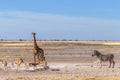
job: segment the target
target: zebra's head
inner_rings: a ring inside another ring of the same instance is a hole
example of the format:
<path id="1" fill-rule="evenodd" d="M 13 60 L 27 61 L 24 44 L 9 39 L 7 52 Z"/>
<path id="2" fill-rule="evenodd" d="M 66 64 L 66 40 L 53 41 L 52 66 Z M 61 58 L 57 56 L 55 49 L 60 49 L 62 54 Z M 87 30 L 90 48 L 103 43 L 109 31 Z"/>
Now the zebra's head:
<path id="1" fill-rule="evenodd" d="M 96 50 L 94 50 L 94 54 L 93 52 L 92 56 L 97 56 L 97 57 L 103 54 L 100 54 L 102 53 Z"/>

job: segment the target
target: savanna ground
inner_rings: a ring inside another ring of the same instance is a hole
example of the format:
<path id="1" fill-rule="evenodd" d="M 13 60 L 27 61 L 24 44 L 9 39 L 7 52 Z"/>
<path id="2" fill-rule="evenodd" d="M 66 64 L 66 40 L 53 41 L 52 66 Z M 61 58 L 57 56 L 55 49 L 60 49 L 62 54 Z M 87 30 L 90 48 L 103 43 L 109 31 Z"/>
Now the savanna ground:
<path id="1" fill-rule="evenodd" d="M 28 70 L 24 69 L 25 65 L 23 64 L 20 66 L 18 70 L 14 69 L 12 69 L 11 62 L 12 62 L 20 57 L 29 62 L 33 62 L 33 52 L 32 50 L 33 46 L 33 42 L 31 41 L 0 41 L 0 59 L 6 60 L 8 62 L 8 66 L 6 71 L 2 70 L 2 66 L 0 66 L 0 79 L 3 80 L 119 80 L 120 78 L 120 41 L 37 41 L 38 45 L 44 50 L 47 62 L 48 62 L 49 69 L 47 70 L 38 69 L 36 70 Z M 104 63 L 102 68 L 99 68 L 99 65 L 93 63 L 98 59 L 95 57 L 90 56 L 92 55 L 94 50 L 98 50 L 104 54 L 108 54 L 109 53 L 114 54 L 116 65 L 115 63 L 115 68 L 108 68 L 108 62 L 106 62 Z M 39 64 L 38 68 L 42 67 Z"/>

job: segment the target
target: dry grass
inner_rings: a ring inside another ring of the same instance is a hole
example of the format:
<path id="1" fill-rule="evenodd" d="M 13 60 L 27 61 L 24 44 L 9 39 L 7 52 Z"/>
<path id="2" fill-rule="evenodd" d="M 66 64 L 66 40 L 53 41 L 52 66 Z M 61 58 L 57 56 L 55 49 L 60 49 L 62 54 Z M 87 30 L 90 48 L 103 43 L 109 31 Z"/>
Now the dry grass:
<path id="1" fill-rule="evenodd" d="M 13 46 L 12 47 L 25 46 L 32 46 L 33 45 L 32 41 L 0 41 L 0 46 L 7 47 L 5 46 L 9 47 Z"/>
<path id="2" fill-rule="evenodd" d="M 48 45 L 68 45 L 72 44 L 79 45 L 120 45 L 120 41 L 93 41 L 95 40 L 87 41 L 61 41 L 63 40 L 59 41 L 45 40 L 47 41 L 37 41 L 38 45 L 40 44 L 41 46 Z M 15 47 L 20 46 L 33 46 L 33 42 L 31 41 L 0 41 L 0 46 L 10 46 L 14 47 L 15 45 Z"/>
<path id="3" fill-rule="evenodd" d="M 9 78 L 5 80 L 119 80 L 120 78 L 120 77 L 87 77 L 73 76 L 41 76 L 39 77 L 23 77 L 13 78 Z"/>
<path id="4" fill-rule="evenodd" d="M 92 62 L 93 58 L 92 60 L 91 55 L 94 49 L 97 49 L 103 52 L 103 53 L 107 53 L 111 52 L 115 53 L 115 56 L 118 62 L 120 58 L 119 57 L 120 47 L 117 45 L 120 45 L 120 41 L 51 41 L 47 40 L 49 41 L 37 41 L 38 45 L 44 49 L 45 51 L 46 57 L 49 62 L 54 62 L 52 61 L 60 62 L 58 61 L 63 62 L 78 62 L 80 63 L 85 62 Z M 71 75 L 68 75 L 63 73 L 59 71 L 56 74 L 54 70 L 53 72 L 49 71 L 48 71 L 45 73 L 38 72 L 39 75 L 35 76 L 30 76 L 29 73 L 25 73 L 25 76 L 19 76 L 21 77 L 15 76 L 10 76 L 9 78 L 9 74 L 5 73 L 4 74 L 8 75 L 6 80 L 119 80 L 120 78 L 119 76 L 114 76 L 112 73 L 115 73 L 111 71 L 111 74 L 113 76 L 103 77 L 104 76 L 108 76 L 106 75 L 100 74 L 100 76 L 98 75 L 100 77 L 96 77 L 96 75 L 93 77 L 84 77 L 80 75 L 84 74 L 80 72 L 83 70 L 86 74 L 86 71 L 85 72 L 82 68 L 79 72 L 79 68 L 76 68 L 78 72 L 75 72 L 74 70 L 75 73 L 79 73 L 77 76 L 73 73 L 72 75 L 71 73 L 74 71 L 69 72 Z M 33 59 L 32 49 L 33 45 L 33 41 L 0 41 L 0 45 L 1 49 L 0 50 L 1 54 L 0 55 L 0 59 L 3 59 L 11 61 L 20 57 L 28 61 L 32 61 Z M 110 46 L 104 46 L 105 45 L 112 45 Z M 15 72 L 12 72 L 12 74 L 15 74 Z M 21 48 L 16 48 L 16 47 L 20 47 Z M 49 72 L 51 73 L 49 74 L 48 74 Z M 97 74 L 97 73 L 98 72 L 94 73 Z M 2 79 L 0 79 L 0 80 L 4 80 Z M 116 45 L 118 46 L 113 46 Z M 109 69 L 108 72 L 109 74 Z M 103 46 L 101 46 L 102 44 Z M 18 71 L 17 73 L 19 73 Z M 32 74 L 31 72 L 30 74 Z M 85 45 L 87 46 L 84 46 Z M 55 56 L 52 56 L 53 55 Z M 76 59 L 73 59 L 74 58 Z M 103 71 L 104 73 L 104 70 Z M 119 74 L 119 71 L 118 72 Z M 54 75 L 55 74 L 57 75 Z"/>

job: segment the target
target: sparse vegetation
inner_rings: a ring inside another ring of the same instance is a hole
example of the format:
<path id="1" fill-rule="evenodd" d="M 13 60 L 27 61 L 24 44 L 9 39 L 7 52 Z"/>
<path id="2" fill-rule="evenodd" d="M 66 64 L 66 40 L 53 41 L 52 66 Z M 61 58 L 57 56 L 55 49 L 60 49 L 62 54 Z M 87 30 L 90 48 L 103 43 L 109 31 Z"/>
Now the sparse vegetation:
<path id="1" fill-rule="evenodd" d="M 38 77 L 23 77 L 13 78 L 9 78 L 5 80 L 119 80 L 120 78 L 120 77 L 88 77 L 84 78 L 86 77 L 74 76 L 42 76 Z"/>
<path id="2" fill-rule="evenodd" d="M 5 75 L 5 79 L 8 80 L 119 80 L 120 77 L 118 76 L 120 75 L 119 71 L 120 55 L 119 56 L 120 50 L 120 41 L 86 41 L 78 41 L 68 40 L 70 41 L 62 40 L 55 40 L 57 41 L 49 40 L 38 40 L 37 42 L 40 47 L 42 47 L 43 50 L 44 48 L 46 59 L 49 65 L 57 66 L 57 67 L 53 67 L 49 66 L 50 68 L 49 70 L 43 71 L 38 71 L 30 72 L 23 70 L 25 71 L 16 71 L 8 69 L 8 71 L 3 72 L 0 65 L 0 79 L 3 79 Z M 4 41 L 0 41 L 0 59 L 8 61 L 10 66 L 10 62 L 11 62 L 18 59 L 20 57 L 27 61 L 32 62 L 33 62 L 33 41 L 10 41 L 6 41 L 2 40 Z M 95 68 L 91 66 L 94 60 L 95 62 L 96 58 L 92 58 L 91 56 L 93 52 L 92 51 L 96 49 L 100 51 L 104 54 L 112 53 L 115 54 L 115 58 L 116 64 L 114 69 L 108 69 L 106 63 L 104 64 L 103 65 L 102 69 Z M 62 66 L 62 68 L 58 68 L 61 66 Z M 65 68 L 64 66 L 65 63 Z M 9 68 L 11 67 L 7 67 Z M 53 64 L 54 63 L 56 64 Z M 99 77 L 96 77 L 97 76 Z"/>
<path id="3" fill-rule="evenodd" d="M 71 44 L 76 45 L 120 45 L 120 41 L 95 41 L 93 40 L 89 41 L 85 40 L 87 41 L 81 40 L 82 41 L 78 40 L 38 40 L 37 42 L 40 46 L 49 45 L 67 45 Z M 15 40 L 11 41 L 6 41 L 2 40 L 4 41 L 0 41 L 0 46 L 8 46 L 13 47 L 26 46 L 32 46 L 33 45 L 32 41 L 19 40 L 13 41 Z"/>

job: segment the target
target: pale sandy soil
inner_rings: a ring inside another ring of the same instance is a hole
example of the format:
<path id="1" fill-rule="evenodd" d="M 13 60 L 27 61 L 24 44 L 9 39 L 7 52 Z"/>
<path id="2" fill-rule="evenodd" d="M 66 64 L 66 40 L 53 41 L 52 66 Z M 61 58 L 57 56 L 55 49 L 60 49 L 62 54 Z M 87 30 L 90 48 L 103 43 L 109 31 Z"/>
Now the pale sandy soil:
<path id="1" fill-rule="evenodd" d="M 100 68 L 95 66 L 93 67 L 91 63 L 65 63 L 61 62 L 63 63 L 49 63 L 49 65 L 50 69 L 46 70 L 40 70 L 43 67 L 39 68 L 39 70 L 34 70 L 32 68 L 28 70 L 24 69 L 22 65 L 19 69 L 19 70 L 12 69 L 12 70 L 10 69 L 6 71 L 1 70 L 0 73 L 0 78 L 3 80 L 3 79 L 7 79 L 10 80 L 11 77 L 11 79 L 14 78 L 12 79 L 17 78 L 23 78 L 25 80 L 24 78 L 29 78 L 27 80 L 31 77 L 31 79 L 38 78 L 37 80 L 39 80 L 39 78 L 38 77 L 46 78 L 48 80 L 51 80 L 51 78 L 49 79 L 49 77 L 52 77 L 56 79 L 58 78 L 56 77 L 60 78 L 62 78 L 58 80 L 61 80 L 63 78 L 63 80 L 64 80 L 65 77 L 67 78 L 65 79 L 66 80 L 73 80 L 75 78 L 77 79 L 75 80 L 80 80 L 75 77 L 84 78 L 89 78 L 104 77 L 116 77 L 120 76 L 120 68 L 118 63 L 114 69 L 112 68 L 107 68 L 107 65 L 103 64 L 105 65 L 100 69 Z M 53 71 L 53 69 L 56 69 L 56 71 Z M 23 80 L 22 79 L 17 79 L 20 80 Z M 70 78 L 72 79 L 66 79 L 69 78 Z M 80 79 L 83 80 L 85 79 Z"/>
<path id="2" fill-rule="evenodd" d="M 26 61 L 33 61 L 32 47 L 1 47 L 0 50 L 0 59 L 7 60 L 8 62 L 8 66 L 6 71 L 2 70 L 2 66 L 0 66 L 0 79 L 3 80 L 42 80 L 119 80 L 120 78 L 120 46 L 118 45 L 114 46 L 116 45 L 81 45 L 67 44 L 61 45 L 46 45 L 40 46 L 44 49 L 45 53 L 46 59 L 48 62 L 49 69 L 48 70 L 44 70 L 42 69 L 43 67 L 39 65 L 37 68 L 37 70 L 33 70 L 33 68 L 32 67 L 26 70 L 26 69 L 24 64 L 23 63 L 17 71 L 16 68 L 11 66 L 11 62 L 16 59 L 20 57 L 21 57 Z M 104 63 L 102 68 L 99 68 L 99 65 L 95 65 L 94 63 L 97 59 L 98 58 L 94 57 L 91 56 L 94 50 L 98 50 L 105 54 L 111 53 L 114 54 L 116 63 L 115 68 L 108 68 L 108 62 L 106 62 Z"/>

